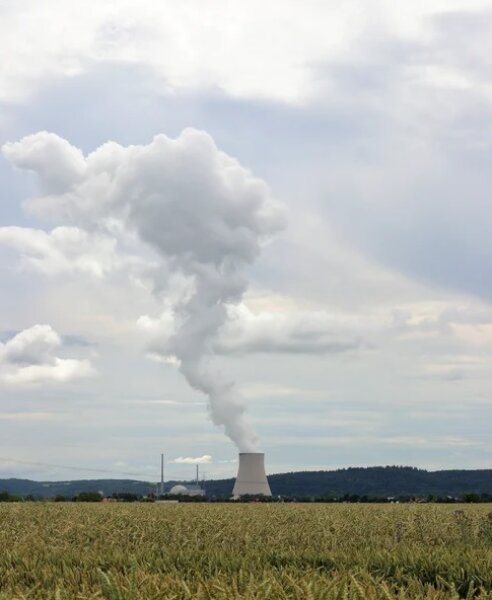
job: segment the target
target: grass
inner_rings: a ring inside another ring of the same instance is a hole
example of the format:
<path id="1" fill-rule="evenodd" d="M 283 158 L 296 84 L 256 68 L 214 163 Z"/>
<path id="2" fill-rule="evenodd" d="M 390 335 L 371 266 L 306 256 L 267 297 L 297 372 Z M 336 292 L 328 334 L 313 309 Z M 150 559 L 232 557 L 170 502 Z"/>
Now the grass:
<path id="1" fill-rule="evenodd" d="M 22 503 L 0 505 L 0 600 L 23 599 L 84 600 L 105 598 L 111 600 L 198 599 L 272 599 L 343 600 L 416 599 L 443 600 L 463 598 L 492 599 L 492 505 L 458 505 L 258 504 L 235 505 L 223 504 L 80 504 Z"/>

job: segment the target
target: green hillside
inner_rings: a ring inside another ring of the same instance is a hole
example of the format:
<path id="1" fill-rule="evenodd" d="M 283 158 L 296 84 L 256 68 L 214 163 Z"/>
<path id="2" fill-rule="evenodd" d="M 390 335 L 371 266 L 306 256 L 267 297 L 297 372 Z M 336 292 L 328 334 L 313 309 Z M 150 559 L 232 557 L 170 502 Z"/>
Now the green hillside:
<path id="1" fill-rule="evenodd" d="M 492 495 L 492 470 L 463 470 L 429 471 L 408 467 L 391 467 L 350 468 L 333 471 L 302 472 L 275 474 L 268 476 L 273 495 L 279 495 L 292 498 L 315 497 L 342 497 L 346 495 L 355 495 L 379 498 L 410 496 L 460 497 L 469 492 Z M 7 491 L 12 494 L 24 496 L 30 495 L 45 498 L 60 495 L 72 497 L 83 491 L 100 491 L 106 496 L 123 492 L 141 495 L 146 495 L 155 490 L 155 484 L 133 480 L 100 479 L 90 480 L 51 482 L 41 482 L 23 479 L 0 479 L 0 491 Z M 210 480 L 204 484 L 209 497 L 227 498 L 231 495 L 234 479 Z M 174 484 L 183 482 L 170 481 L 165 483 L 168 490 Z"/>

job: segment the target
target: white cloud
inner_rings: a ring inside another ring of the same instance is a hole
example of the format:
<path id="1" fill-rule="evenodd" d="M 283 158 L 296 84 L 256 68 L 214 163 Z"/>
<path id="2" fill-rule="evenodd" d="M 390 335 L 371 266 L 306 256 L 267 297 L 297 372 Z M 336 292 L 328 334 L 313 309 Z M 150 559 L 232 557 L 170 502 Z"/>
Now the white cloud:
<path id="1" fill-rule="evenodd" d="M 66 185 L 55 193 L 50 190 L 51 176 L 43 164 L 52 162 L 44 155 L 45 147 L 49 156 L 53 135 L 43 132 L 27 136 L 15 144 L 5 144 L 1 150 L 16 166 L 24 168 L 34 145 L 41 159 L 30 163 L 29 168 L 35 169 L 46 193 L 31 200 L 28 205 L 31 211 L 42 216 L 75 224 L 86 229 L 110 232 L 120 230 L 137 231 L 142 239 L 153 248 L 170 257 L 187 256 L 189 261 L 217 263 L 225 256 L 237 255 L 237 260 L 247 262 L 253 260 L 259 252 L 259 240 L 266 238 L 285 224 L 283 213 L 273 200 L 266 184 L 254 176 L 237 161 L 220 151 L 207 133 L 187 128 L 175 141 L 162 134 L 156 136 L 149 145 L 123 147 L 117 143 L 108 142 L 86 157 L 84 164 L 84 176 L 79 181 L 71 180 L 70 173 L 63 177 Z M 58 147 L 71 154 L 75 149 L 64 140 L 55 136 L 59 141 Z"/>
<path id="2" fill-rule="evenodd" d="M 28 136 L 20 143 L 6 143 L 2 148 L 3 154 L 20 168 L 38 173 L 46 191 L 55 193 L 66 189 L 82 179 L 86 166 L 82 152 L 71 145 L 65 140 L 54 134 L 43 131 L 43 135 Z"/>
<path id="3" fill-rule="evenodd" d="M 340 353 L 356 350 L 363 345 L 363 337 L 369 330 L 368 325 L 346 317 L 331 315 L 327 311 L 315 310 L 302 310 L 253 313 L 244 304 L 230 308 L 230 318 L 224 326 L 217 343 L 217 350 L 224 353 L 294 353 L 305 354 L 314 353 L 321 354 Z"/>
<path id="4" fill-rule="evenodd" d="M 348 315 L 335 315 L 322 310 L 289 308 L 276 311 L 274 306 L 254 313 L 246 304 L 228 305 L 228 319 L 221 328 L 214 344 L 214 351 L 224 355 L 260 353 L 293 354 L 338 354 L 358 350 L 371 343 L 371 335 L 382 328 L 382 324 L 371 324 L 369 319 L 364 320 Z M 172 363 L 172 357 L 168 356 L 168 346 L 178 326 L 179 316 L 170 311 L 164 311 L 159 318 L 152 318 L 147 315 L 141 316 L 138 320 L 138 325 L 143 334 L 150 338 L 149 349 L 152 356 Z"/>
<path id="5" fill-rule="evenodd" d="M 20 255 L 21 267 L 28 270 L 37 271 L 50 276 L 72 273 L 85 274 L 100 278 L 122 265 L 125 261 L 119 257 L 116 251 L 117 242 L 114 238 L 98 234 L 92 234 L 76 227 L 58 227 L 49 232 L 33 228 L 9 226 L 0 228 L 0 243 L 17 251 Z"/>
<path id="6" fill-rule="evenodd" d="M 38 365 L 30 365 L 5 372 L 1 375 L 2 380 L 9 384 L 34 384 L 51 381 L 54 382 L 67 382 L 75 379 L 88 377 L 93 375 L 94 371 L 89 361 L 87 360 L 63 359 L 54 357 L 52 364 Z"/>
<path id="7" fill-rule="evenodd" d="M 182 3 L 165 0 L 123 0 L 67 0 L 62 5 L 54 0 L 46 0 L 41 4 L 35 0 L 26 0 L 21 3 L 4 4 L 0 10 L 1 54 L 9 57 L 0 67 L 0 98 L 8 101 L 23 99 L 44 79 L 59 77 L 72 77 L 102 62 L 144 65 L 162 78 L 162 89 L 203 88 L 218 88 L 235 97 L 265 98 L 289 102 L 301 102 L 315 93 L 319 76 L 317 70 L 319 65 L 336 63 L 345 57 L 361 39 L 388 30 L 403 39 L 413 40 L 430 36 L 425 16 L 443 11 L 462 9 L 475 10 L 487 7 L 487 1 L 444 0 L 429 2 L 419 1 L 405 4 L 388 1 L 369 3 L 352 0 L 337 4 L 308 0 L 301 3 L 295 0 L 249 1 L 247 7 L 239 0 L 220 0 L 205 5 L 198 0 Z"/>
<path id="8" fill-rule="evenodd" d="M 335 57 L 349 45 L 363 25 L 363 19 L 355 17 L 362 11 L 355 1 L 346 3 L 341 7 L 328 6 L 315 2 L 301 5 L 293 0 L 265 4 L 254 0 L 246 8 L 237 0 L 204 5 L 196 0 L 186 4 L 178 4 L 168 1 L 147 0 L 143 3 L 132 0 L 99 2 L 95 0 L 69 0 L 61 6 L 53 0 L 46 0 L 42 7 L 32 0 L 27 0 L 20 9 L 2 8 L 0 35 L 3 53 L 11 58 L 0 69 L 0 87 L 4 100 L 24 98 L 40 80 L 52 77 L 69 77 L 84 71 L 96 62 L 120 62 L 143 65 L 155 71 L 162 79 L 162 88 L 218 87 L 235 96 L 253 96 L 295 101 L 305 98 L 313 86 L 310 67 L 325 56 Z M 19 39 L 19 31 L 30 41 L 27 45 Z"/>
<path id="9" fill-rule="evenodd" d="M 19 333 L 4 343 L 0 343 L 0 381 L 11 385 L 37 384 L 51 382 L 65 382 L 94 375 L 94 370 L 89 360 L 85 359 L 80 359 L 61 358 L 56 355 L 63 345 L 61 337 L 48 325 L 36 325 Z"/>
<path id="10" fill-rule="evenodd" d="M 53 362 L 53 353 L 62 343 L 60 336 L 48 325 L 36 325 L 18 333 L 4 344 L 0 345 L 0 355 L 1 359 L 4 364 L 36 365 L 43 364 L 48 364 Z"/>
<path id="11" fill-rule="evenodd" d="M 323 398 L 327 393 L 323 391 L 284 385 L 261 382 L 252 382 L 241 385 L 241 391 L 246 398 L 251 399 L 293 398 L 300 397 L 304 398 L 308 397 L 313 398 Z"/>
<path id="12" fill-rule="evenodd" d="M 49 422 L 62 420 L 66 417 L 58 413 L 48 412 L 41 412 L 22 412 L 0 413 L 0 421 L 27 422 Z"/>
<path id="13" fill-rule="evenodd" d="M 169 462 L 177 464 L 209 464 L 212 462 L 212 458 L 209 454 L 197 457 L 178 457 Z"/>

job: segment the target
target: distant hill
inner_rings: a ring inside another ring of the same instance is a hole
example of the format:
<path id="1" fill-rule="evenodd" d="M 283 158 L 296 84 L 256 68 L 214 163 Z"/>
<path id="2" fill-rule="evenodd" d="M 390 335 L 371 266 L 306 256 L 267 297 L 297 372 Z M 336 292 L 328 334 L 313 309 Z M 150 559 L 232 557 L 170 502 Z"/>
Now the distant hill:
<path id="1" fill-rule="evenodd" d="M 386 467 L 352 468 L 329 471 L 311 471 L 269 475 L 269 480 L 273 495 L 281 495 L 287 497 L 342 497 L 347 494 L 380 498 L 408 496 L 426 497 L 430 495 L 441 497 L 449 496 L 458 497 L 470 492 L 492 495 L 492 470 L 462 470 L 428 471 L 410 467 Z M 29 495 L 46 498 L 61 495 L 72 497 L 83 491 L 100 491 L 107 496 L 117 493 L 128 492 L 141 495 L 146 495 L 155 490 L 155 484 L 133 480 L 104 479 L 54 482 L 40 482 L 23 479 L 0 479 L 0 491 L 7 491 L 12 494 L 24 496 Z M 235 479 L 212 480 L 205 482 L 205 488 L 209 497 L 227 498 L 231 496 L 234 480 Z M 165 483 L 168 490 L 173 484 L 187 482 L 170 481 Z"/>
<path id="2" fill-rule="evenodd" d="M 475 492 L 481 494 L 492 494 L 492 470 L 464 470 L 428 471 L 411 467 L 388 466 L 388 467 L 351 468 L 332 471 L 312 471 L 275 474 L 268 477 L 273 495 L 280 495 L 288 497 L 341 497 L 347 494 L 380 498 L 408 496 L 426 497 L 430 495 L 442 497 L 448 496 L 459 497 L 468 492 Z M 206 487 L 208 495 L 227 496 L 231 492 L 234 479 L 207 481 Z"/>
<path id="3" fill-rule="evenodd" d="M 13 479 L 0 479 L 0 491 L 6 491 L 14 495 L 24 496 L 31 495 L 36 497 L 51 498 L 60 495 L 68 497 L 72 497 L 82 492 L 93 491 L 101 491 L 105 497 L 116 493 L 128 492 L 140 495 L 147 495 L 155 488 L 155 484 L 135 480 L 125 479 L 120 480 L 114 479 L 103 479 L 64 481 L 53 482 L 49 481 L 41 482 L 25 479 Z"/>

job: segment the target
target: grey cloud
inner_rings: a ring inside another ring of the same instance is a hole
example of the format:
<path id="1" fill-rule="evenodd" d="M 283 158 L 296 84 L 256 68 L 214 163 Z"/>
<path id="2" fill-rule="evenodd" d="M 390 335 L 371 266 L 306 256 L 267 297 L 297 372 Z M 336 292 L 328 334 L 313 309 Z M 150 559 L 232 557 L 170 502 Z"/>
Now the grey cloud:
<path id="1" fill-rule="evenodd" d="M 411 374 L 412 378 L 423 380 L 443 382 L 461 382 L 466 379 L 473 378 L 473 374 L 469 371 L 465 370 L 460 364 L 444 364 L 434 363 L 432 364 L 428 364 L 418 371 Z"/>
<path id="2" fill-rule="evenodd" d="M 309 114 L 316 112 L 338 118 L 338 126 L 320 129 L 326 140 L 317 153 L 311 150 L 312 165 L 305 178 L 305 185 L 315 182 L 307 195 L 318 198 L 314 211 L 321 211 L 340 236 L 363 254 L 418 281 L 443 289 L 459 290 L 488 298 L 492 298 L 492 266 L 487 244 L 490 237 L 488 190 L 492 112 L 490 105 L 490 69 L 487 64 L 492 49 L 485 25 L 491 19 L 489 10 L 474 13 L 439 15 L 430 22 L 429 35 L 407 43 L 386 33 L 367 32 L 343 59 L 316 66 L 320 81 L 320 94 Z"/>
<path id="3" fill-rule="evenodd" d="M 57 355 L 62 345 L 62 338 L 48 325 L 36 325 L 18 333 L 0 345 L 0 381 L 12 385 L 18 385 L 33 384 L 50 381 L 64 382 L 81 377 L 86 377 L 94 374 L 94 370 L 88 360 L 61 358 Z"/>
<path id="4" fill-rule="evenodd" d="M 321 354 L 337 354 L 360 349 L 363 344 L 361 336 L 363 327 L 356 323 L 347 324 L 333 316 L 321 311 L 299 311 L 253 314 L 243 306 L 240 311 L 234 312 L 223 328 L 216 347 L 220 353 L 256 353 Z"/>
<path id="5" fill-rule="evenodd" d="M 0 331 L 0 342 L 5 342 L 12 338 L 20 332 L 17 330 L 6 330 L 4 331 Z"/>
<path id="6" fill-rule="evenodd" d="M 7 143 L 3 145 L 2 150 L 4 156 L 20 168 L 36 172 L 39 176 L 44 187 L 44 191 L 56 193 L 65 190 L 82 179 L 85 169 L 85 162 L 82 152 L 57 135 L 45 131 L 35 136 L 29 136 L 23 139 L 22 143 Z"/>
<path id="7" fill-rule="evenodd" d="M 325 311 L 317 310 L 265 310 L 255 314 L 246 305 L 242 304 L 238 306 L 228 305 L 228 318 L 220 328 L 213 346 L 215 352 L 223 355 L 266 354 L 339 354 L 374 347 L 371 338 L 376 333 L 375 328 L 357 318 L 333 315 Z M 155 319 L 145 316 L 140 317 L 138 323 L 143 334 L 150 338 L 149 349 L 153 356 L 165 358 L 168 352 L 169 339 L 174 336 L 177 327 L 176 316 L 168 312 Z M 384 329 L 381 324 L 379 333 Z"/>
<path id="8" fill-rule="evenodd" d="M 223 343 L 219 343 L 217 346 L 218 351 L 225 354 L 232 353 L 246 354 L 247 353 L 269 353 L 312 354 L 338 354 L 359 349 L 362 344 L 356 340 L 334 340 L 327 339 L 322 335 L 316 333 L 312 333 L 308 335 L 298 334 L 278 340 L 273 339 L 266 335 L 262 338 L 242 343 L 229 342 Z"/>
<path id="9" fill-rule="evenodd" d="M 474 327 L 478 327 L 482 325 L 492 325 L 492 310 L 487 307 L 483 307 L 467 305 L 446 305 L 443 307 L 434 309 L 431 314 L 419 314 L 411 309 L 396 309 L 392 311 L 392 328 L 396 333 L 421 332 L 433 332 L 443 335 L 452 335 L 454 330 L 454 325 L 462 325 Z"/>
<path id="10" fill-rule="evenodd" d="M 67 334 L 60 337 L 64 346 L 69 347 L 92 347 L 96 344 L 94 342 L 81 335 L 77 334 Z M 22 330 L 11 330 L 9 331 L 0 331 L 0 342 L 4 343 L 13 338 L 17 336 Z"/>
<path id="11" fill-rule="evenodd" d="M 86 347 L 92 347 L 96 344 L 94 342 L 81 335 L 75 334 L 67 334 L 62 337 L 64 344 L 69 347 L 71 346 Z"/>
<path id="12" fill-rule="evenodd" d="M 443 63 L 455 65 L 466 68 L 469 75 L 478 75 L 482 80 L 491 78 L 490 68 L 492 63 L 490 55 L 490 33 L 492 26 L 492 12 L 489 8 L 485 10 L 469 10 L 447 11 L 433 16 L 430 22 L 436 36 L 435 45 L 435 52 Z"/>
<path id="13" fill-rule="evenodd" d="M 470 42 L 470 34 L 488 36 L 492 25 L 492 11 L 488 10 L 455 10 L 451 11 L 445 11 L 431 17 L 431 23 L 436 30 L 443 34 L 448 34 L 456 40 L 456 36 L 465 36 Z"/>
<path id="14" fill-rule="evenodd" d="M 322 199 L 320 205 L 340 234 L 366 254 L 370 254 L 380 262 L 425 283 L 438 287 L 459 290 L 492 299 L 492 264 L 488 250 L 490 235 L 490 212 L 488 198 L 487 148 L 472 147 L 474 134 L 468 131 L 466 141 L 458 150 L 456 141 L 446 146 L 446 139 L 457 123 L 450 119 L 438 127 L 448 129 L 432 138 L 433 122 L 423 137 L 418 134 L 413 140 L 397 130 L 388 135 L 387 148 L 382 147 L 380 155 L 375 155 L 360 165 L 354 160 L 351 167 L 345 166 L 342 182 L 340 175 L 334 173 L 330 195 L 334 200 Z M 475 136 L 479 145 L 483 134 L 480 130 Z M 391 146 L 400 149 L 396 154 L 391 152 Z M 357 177 L 350 179 L 350 172 L 357 173 Z"/>

